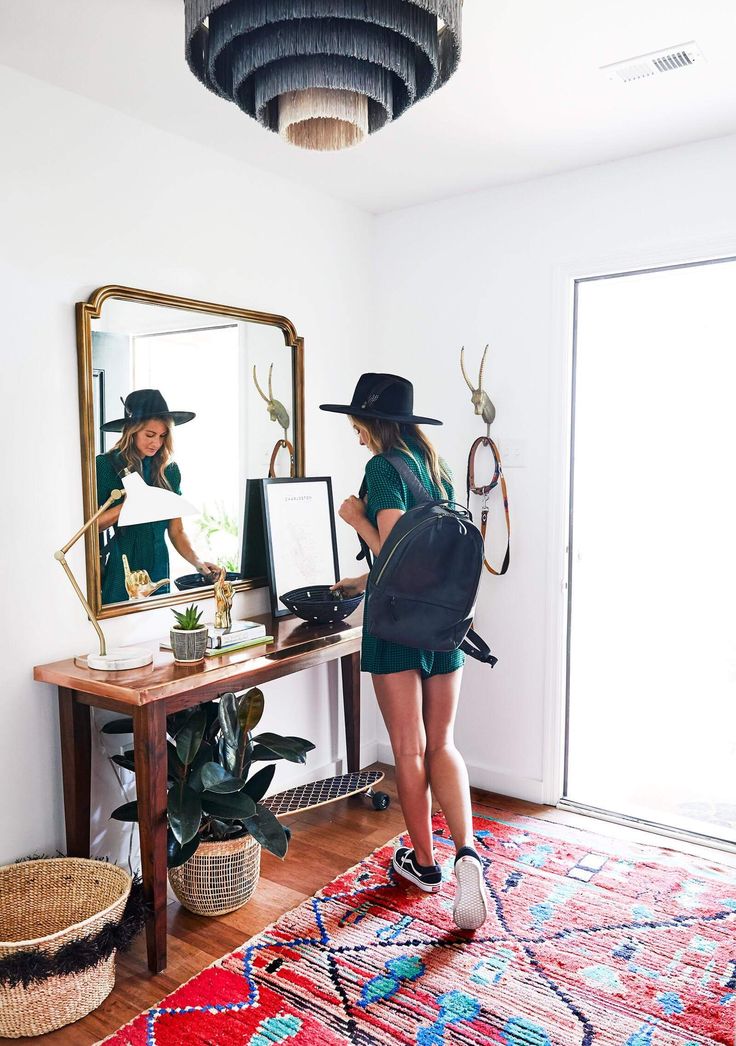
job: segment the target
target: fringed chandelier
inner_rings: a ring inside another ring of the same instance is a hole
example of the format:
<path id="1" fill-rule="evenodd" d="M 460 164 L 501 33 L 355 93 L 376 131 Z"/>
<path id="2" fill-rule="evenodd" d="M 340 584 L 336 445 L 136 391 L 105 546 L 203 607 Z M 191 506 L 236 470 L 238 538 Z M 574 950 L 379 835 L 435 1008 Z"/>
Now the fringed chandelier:
<path id="1" fill-rule="evenodd" d="M 356 145 L 442 85 L 453 75 L 460 58 L 462 0 L 184 0 L 186 23 L 186 57 L 191 70 L 208 89 L 232 102 L 260 123 L 294 145 L 313 150 L 334 150 Z"/>

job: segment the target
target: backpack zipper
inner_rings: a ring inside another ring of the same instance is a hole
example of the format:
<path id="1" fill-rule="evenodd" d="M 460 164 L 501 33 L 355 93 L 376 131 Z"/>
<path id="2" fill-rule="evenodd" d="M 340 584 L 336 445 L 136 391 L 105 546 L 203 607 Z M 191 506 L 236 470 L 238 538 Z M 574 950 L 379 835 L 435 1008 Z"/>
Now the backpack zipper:
<path id="1" fill-rule="evenodd" d="M 405 533 L 399 540 L 391 551 L 384 564 L 375 582 L 375 586 L 379 584 L 386 569 L 392 558 L 403 541 L 416 531 L 424 526 L 434 523 L 437 517 L 424 520 Z"/>

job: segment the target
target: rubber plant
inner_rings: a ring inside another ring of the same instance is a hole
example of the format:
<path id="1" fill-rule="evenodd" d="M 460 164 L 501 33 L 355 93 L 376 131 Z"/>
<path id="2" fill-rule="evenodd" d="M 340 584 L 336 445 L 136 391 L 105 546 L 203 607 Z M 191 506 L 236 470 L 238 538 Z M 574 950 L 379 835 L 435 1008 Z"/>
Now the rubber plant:
<path id="1" fill-rule="evenodd" d="M 281 759 L 296 763 L 305 763 L 307 753 L 316 746 L 304 738 L 267 733 L 252 734 L 263 714 L 264 695 L 257 687 L 239 696 L 232 693 L 167 717 L 168 834 L 167 838 L 168 868 L 180 866 L 195 853 L 200 843 L 251 834 L 263 847 L 280 858 L 285 856 L 288 845 L 287 832 L 271 811 L 260 801 L 270 787 L 275 771 L 275 762 Z M 132 718 L 126 717 L 108 722 L 102 729 L 107 734 L 132 734 Z M 137 799 L 115 809 L 110 816 L 122 821 L 138 821 Z M 134 747 L 112 757 L 117 765 L 135 774 Z M 261 762 L 271 763 L 251 773 L 254 765 Z"/>

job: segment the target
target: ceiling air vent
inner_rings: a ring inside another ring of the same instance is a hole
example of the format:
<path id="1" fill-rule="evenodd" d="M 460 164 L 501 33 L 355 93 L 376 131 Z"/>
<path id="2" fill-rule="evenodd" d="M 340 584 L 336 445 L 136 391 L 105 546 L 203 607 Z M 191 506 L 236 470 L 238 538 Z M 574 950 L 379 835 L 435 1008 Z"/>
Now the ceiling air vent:
<path id="1" fill-rule="evenodd" d="M 628 59 L 600 67 L 609 79 L 629 83 L 657 76 L 674 70 L 687 68 L 704 61 L 703 53 L 695 42 L 691 42 Z"/>

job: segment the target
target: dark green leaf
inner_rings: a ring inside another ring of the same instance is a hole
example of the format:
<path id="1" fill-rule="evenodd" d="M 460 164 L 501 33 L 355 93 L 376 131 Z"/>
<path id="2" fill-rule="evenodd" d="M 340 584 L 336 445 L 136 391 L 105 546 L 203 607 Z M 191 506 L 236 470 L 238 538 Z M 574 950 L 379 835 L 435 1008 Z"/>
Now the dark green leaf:
<path id="1" fill-rule="evenodd" d="M 213 743 L 220 729 L 219 716 L 219 703 L 215 701 L 209 701 L 203 705 L 205 710 L 207 725 L 205 731 L 205 738 L 209 743 Z"/>
<path id="2" fill-rule="evenodd" d="M 215 818 L 212 818 L 209 823 L 209 830 L 208 834 L 215 840 L 222 840 L 226 837 L 231 826 L 226 823 Z"/>
<path id="3" fill-rule="evenodd" d="M 185 768 L 178 756 L 175 745 L 171 742 L 167 740 L 167 776 L 171 779 L 177 781 L 181 780 L 185 774 Z"/>
<path id="4" fill-rule="evenodd" d="M 205 792 L 201 795 L 202 807 L 207 813 L 221 820 L 227 820 L 240 819 L 253 816 L 256 811 L 256 806 L 252 798 L 241 791 L 236 793 L 220 794 Z"/>
<path id="5" fill-rule="evenodd" d="M 248 780 L 245 785 L 243 791 L 256 801 L 260 800 L 264 796 L 270 785 L 276 770 L 274 764 L 261 769 Z"/>
<path id="6" fill-rule="evenodd" d="M 253 730 L 257 725 L 263 715 L 264 705 L 264 696 L 261 690 L 257 688 L 253 688 L 242 696 L 238 702 L 237 711 L 238 722 L 243 733 L 247 733 Z"/>
<path id="7" fill-rule="evenodd" d="M 192 709 L 187 709 L 167 715 L 167 732 L 174 739 L 178 732 L 184 725 L 187 721 L 192 713 Z"/>
<path id="8" fill-rule="evenodd" d="M 170 828 L 167 833 L 167 868 L 173 868 L 178 867 L 187 861 L 196 851 L 201 841 L 200 836 L 196 835 L 191 841 L 181 846 Z"/>
<path id="9" fill-rule="evenodd" d="M 113 755 L 111 758 L 115 764 L 131 772 L 135 773 L 135 767 L 132 748 L 120 754 Z"/>
<path id="10" fill-rule="evenodd" d="M 243 780 L 232 776 L 219 764 L 215 762 L 208 762 L 201 768 L 200 775 L 201 783 L 206 791 L 218 793 L 231 793 L 240 791 L 244 785 Z"/>
<path id="11" fill-rule="evenodd" d="M 202 805 L 200 797 L 186 785 L 176 784 L 169 790 L 167 804 L 169 824 L 175 837 L 182 846 L 193 839 L 198 832 L 202 816 Z"/>
<path id="12" fill-rule="evenodd" d="M 176 749 L 180 760 L 187 766 L 192 763 L 201 745 L 206 724 L 206 717 L 204 711 L 200 708 L 196 708 L 185 724 L 178 732 L 176 738 Z"/>
<path id="13" fill-rule="evenodd" d="M 234 693 L 223 694 L 220 700 L 218 714 L 221 732 L 221 736 L 219 741 L 220 761 L 230 773 L 236 774 L 238 750 L 242 735 L 237 719 L 237 703 Z"/>
<path id="14" fill-rule="evenodd" d="M 110 816 L 118 821 L 134 822 L 138 822 L 138 802 L 137 800 L 124 804 L 113 811 Z"/>
<path id="15" fill-rule="evenodd" d="M 281 859 L 285 856 L 288 846 L 288 842 L 284 828 L 272 812 L 266 807 L 259 803 L 255 805 L 257 810 L 256 816 L 245 819 L 245 826 L 253 837 L 266 849 Z"/>
<path id="16" fill-rule="evenodd" d="M 253 746 L 250 758 L 252 762 L 276 760 L 280 759 L 281 757 L 278 753 L 274 752 L 259 743 Z"/>
<path id="17" fill-rule="evenodd" d="M 108 734 L 133 734 L 133 722 L 132 717 L 124 717 L 118 719 L 112 720 L 103 725 L 100 732 Z"/>
<path id="18" fill-rule="evenodd" d="M 253 740 L 278 757 L 297 763 L 306 763 L 306 753 L 315 747 L 313 743 L 303 738 L 292 736 L 282 736 L 267 732 L 255 736 Z M 260 759 L 270 758 L 261 754 Z"/>

